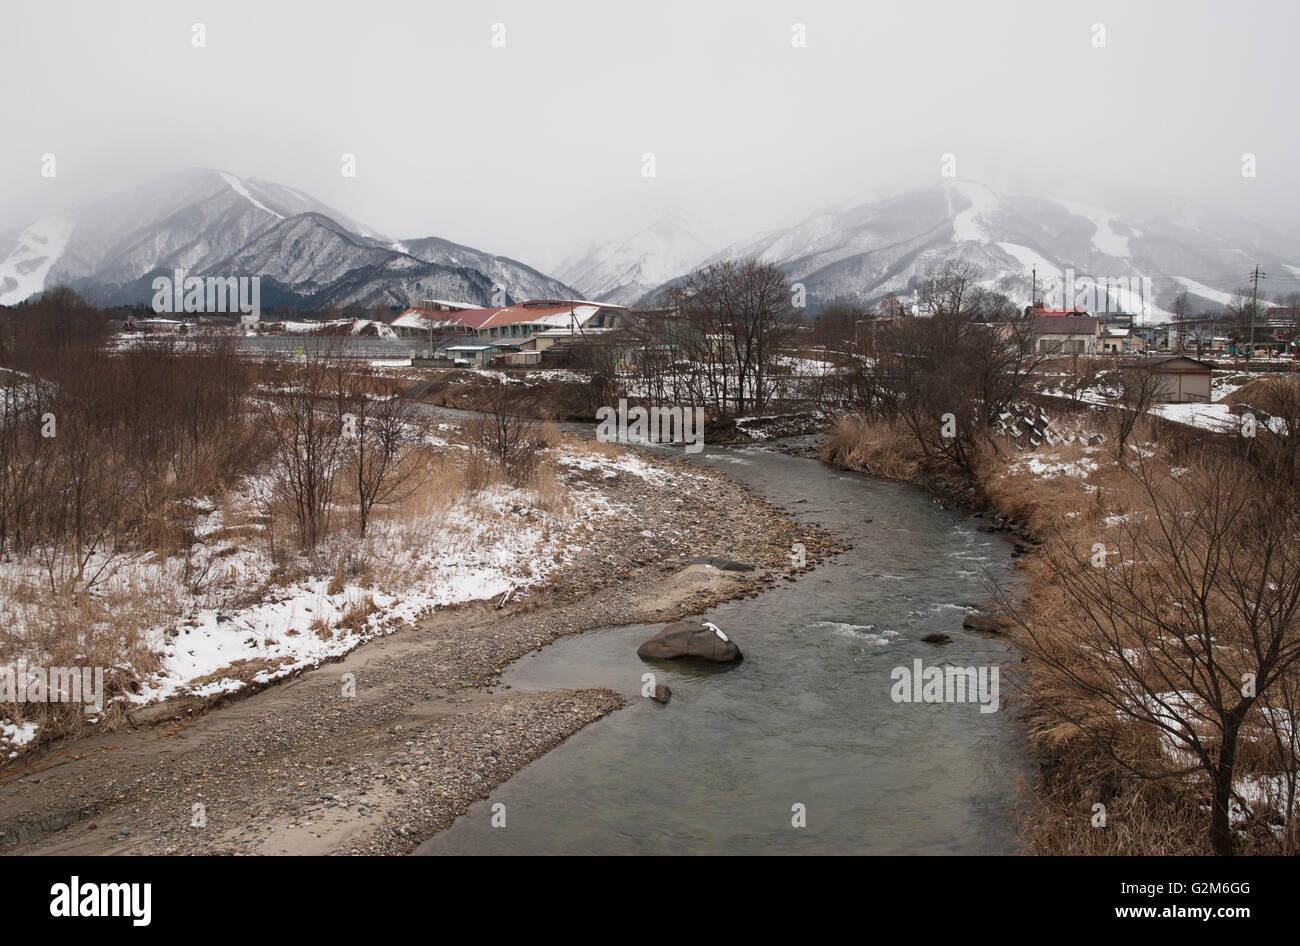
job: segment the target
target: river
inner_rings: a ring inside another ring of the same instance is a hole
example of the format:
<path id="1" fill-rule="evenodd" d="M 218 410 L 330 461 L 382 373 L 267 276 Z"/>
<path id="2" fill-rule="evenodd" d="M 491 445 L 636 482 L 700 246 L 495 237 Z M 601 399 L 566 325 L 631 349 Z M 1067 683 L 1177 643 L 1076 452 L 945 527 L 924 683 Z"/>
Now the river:
<path id="1" fill-rule="evenodd" d="M 502 682 L 516 688 L 608 687 L 627 696 L 629 707 L 583 730 L 517 774 L 450 827 L 418 847 L 417 854 L 642 854 L 769 853 L 986 854 L 1013 853 L 1012 809 L 1024 742 L 1002 688 L 1002 711 L 982 714 L 975 704 L 893 702 L 891 671 L 914 663 L 1003 667 L 1017 659 L 1004 641 L 961 630 L 965 610 L 985 597 L 988 578 L 1007 580 L 1011 561 L 1006 540 L 980 531 L 971 516 L 943 509 L 912 487 L 839 471 L 765 446 L 707 449 L 699 461 L 720 468 L 802 520 L 842 532 L 854 548 L 756 597 L 722 604 L 706 614 L 742 647 L 744 662 L 722 669 L 643 663 L 634 651 L 662 625 L 612 628 L 566 637 L 512 665 Z M 639 695 L 646 671 L 673 689 L 671 702 L 663 707 Z M 934 631 L 951 634 L 952 643 L 936 647 L 919 639 Z M 493 827 L 492 805 L 504 804 L 505 827 Z M 805 826 L 796 827 L 797 805 L 803 805 Z"/>

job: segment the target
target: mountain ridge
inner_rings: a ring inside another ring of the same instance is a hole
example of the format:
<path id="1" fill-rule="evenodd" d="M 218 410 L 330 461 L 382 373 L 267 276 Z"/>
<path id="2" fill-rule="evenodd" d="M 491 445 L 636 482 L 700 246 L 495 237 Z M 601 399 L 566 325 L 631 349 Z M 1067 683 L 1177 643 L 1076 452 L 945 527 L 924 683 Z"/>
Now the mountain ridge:
<path id="1" fill-rule="evenodd" d="M 1105 280 L 1150 278 L 1151 299 L 1143 299 L 1137 315 L 1159 321 L 1168 318 L 1174 297 L 1184 290 L 1203 305 L 1226 306 L 1256 261 L 1277 275 L 1274 292 L 1300 288 L 1300 269 L 1288 260 L 1300 260 L 1300 241 L 1229 213 L 1186 204 L 1182 220 L 1131 218 L 1091 204 L 1029 194 L 998 192 L 977 181 L 954 180 L 840 210 L 819 211 L 790 226 L 766 231 L 723 248 L 703 265 L 749 257 L 779 266 L 792 281 L 804 284 L 810 309 L 842 301 L 872 304 L 889 294 L 910 296 L 928 269 L 954 257 L 973 264 L 986 275 L 984 283 L 1024 305 L 1030 302 L 1035 267 L 1040 302 L 1054 282 L 1061 289 L 1071 268 L 1076 276 Z M 639 305 L 652 305 L 666 287 L 681 283 L 690 273 L 682 273 L 636 300 Z M 1101 311 L 1118 311 L 1126 300 L 1102 292 Z"/>
<path id="2" fill-rule="evenodd" d="M 13 304 L 56 285 L 67 284 L 98 304 L 148 303 L 152 276 L 183 269 L 190 275 L 257 275 L 273 283 L 275 299 L 294 307 L 400 305 L 421 297 L 453 298 L 479 305 L 492 304 L 500 286 L 508 303 L 534 296 L 568 298 L 576 296 L 572 288 L 518 261 L 432 236 L 396 242 L 294 188 L 209 168 L 189 168 L 145 186 L 95 201 L 68 213 L 44 218 L 0 236 L 0 304 Z"/>

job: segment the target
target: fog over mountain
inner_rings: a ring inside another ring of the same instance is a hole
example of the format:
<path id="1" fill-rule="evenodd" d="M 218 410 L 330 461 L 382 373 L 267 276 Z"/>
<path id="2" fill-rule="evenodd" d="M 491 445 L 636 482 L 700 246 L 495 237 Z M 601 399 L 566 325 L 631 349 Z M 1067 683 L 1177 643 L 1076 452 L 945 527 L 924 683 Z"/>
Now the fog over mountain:
<path id="1" fill-rule="evenodd" d="M 1240 14 L 1205 3 L 1100 4 L 1090 17 L 1010 2 L 983 6 L 823 3 L 795 13 L 774 2 L 704 9 L 672 2 L 615 13 L 562 2 L 546 9 L 510 1 L 490 14 L 402 5 L 399 17 L 356 18 L 322 3 L 307 26 L 280 9 L 238 5 L 182 17 L 161 3 L 99 4 L 64 19 L 36 5 L 17 9 L 1 41 L 0 74 L 27 93 L 3 99 L 9 145 L 0 156 L 0 302 L 14 302 L 64 282 L 101 301 L 139 301 L 157 270 L 263 275 L 269 299 L 303 306 L 401 304 L 421 294 L 487 304 L 496 285 L 513 297 L 580 296 L 627 304 L 643 300 L 705 261 L 757 255 L 806 285 L 810 306 L 908 293 L 918 274 L 944 257 L 967 258 L 1017 301 L 1029 301 L 1031 270 L 1153 280 L 1144 314 L 1159 319 L 1180 290 L 1204 306 L 1222 306 L 1258 263 L 1268 297 L 1300 289 L 1296 169 L 1300 135 L 1290 121 L 1287 40 L 1300 26 L 1293 4 L 1248 3 Z M 1251 63 L 1250 70 L 1192 68 L 1201 61 Z"/>
<path id="2" fill-rule="evenodd" d="M 433 234 L 558 273 L 596 243 L 619 243 L 653 220 L 678 213 L 707 222 L 718 234 L 697 234 L 713 248 L 823 212 L 870 204 L 941 184 L 944 155 L 954 157 L 957 179 L 980 181 L 999 194 L 1037 194 L 1104 208 L 1127 220 L 1152 219 L 1151 205 L 1217 207 L 1295 237 L 1300 130 L 1291 121 L 1293 38 L 1300 29 L 1300 7 L 1286 2 L 1096 2 L 1086 13 L 1049 4 L 932 2 L 695 4 L 682 0 L 612 9 L 565 1 L 545 5 L 505 0 L 488 10 L 470 5 L 382 3 L 363 17 L 349 4 L 318 2 L 307 17 L 293 6 L 235 1 L 192 11 L 156 0 L 79 5 L 73 14 L 43 3 L 12 5 L 0 36 L 4 148 L 0 153 L 0 232 L 9 232 L 195 167 L 223 168 L 242 181 L 278 182 L 335 209 L 324 215 L 363 237 L 349 219 L 395 239 Z M 248 189 L 255 199 L 287 217 L 314 209 L 268 184 Z M 59 242 L 66 228 L 51 224 L 32 239 Z M 43 176 L 45 155 L 57 160 L 57 175 Z M 222 233 L 239 242 L 237 221 Z M 159 194 L 160 212 L 177 195 Z M 356 176 L 341 172 L 350 154 Z"/>
<path id="3" fill-rule="evenodd" d="M 623 240 L 594 244 L 583 253 L 562 263 L 557 273 L 564 281 L 581 289 L 585 295 L 595 300 L 624 304 L 633 303 L 669 280 L 693 269 L 716 251 L 689 229 L 689 224 L 676 215 L 668 215 Z"/>
<path id="4" fill-rule="evenodd" d="M 1029 305 L 1036 271 L 1038 300 L 1066 306 L 1074 304 L 1063 285 L 1069 274 L 1104 281 L 1150 278 L 1151 296 L 1138 301 L 1114 293 L 1084 307 L 1126 312 L 1163 322 L 1174 297 L 1186 291 L 1194 309 L 1215 309 L 1229 304 L 1233 291 L 1247 285 L 1250 268 L 1257 262 L 1274 275 L 1274 285 L 1295 288 L 1300 271 L 1300 241 L 1252 221 L 1191 204 L 1172 209 L 1169 216 L 1127 218 L 1103 208 L 1067 200 L 995 191 L 979 182 L 954 180 L 877 202 L 812 215 L 792 226 L 779 228 L 722 249 L 710 262 L 751 257 L 778 265 L 805 288 L 810 309 L 835 301 L 876 302 L 887 294 L 910 295 L 922 275 L 950 258 L 974 263 L 989 284 L 1023 305 Z"/>

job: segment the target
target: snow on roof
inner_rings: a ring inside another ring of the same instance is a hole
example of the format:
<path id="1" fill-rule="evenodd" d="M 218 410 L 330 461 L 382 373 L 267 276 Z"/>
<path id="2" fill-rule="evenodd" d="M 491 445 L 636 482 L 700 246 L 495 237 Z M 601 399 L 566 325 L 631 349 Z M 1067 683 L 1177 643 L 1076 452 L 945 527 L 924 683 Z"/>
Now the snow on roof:
<path id="1" fill-rule="evenodd" d="M 504 325 L 521 324 L 547 325 L 553 327 L 563 327 L 571 325 L 574 320 L 581 326 L 594 317 L 602 307 L 598 304 L 581 304 L 564 302 L 540 305 L 535 303 L 519 304 L 498 309 L 477 327 L 488 328 Z"/>
<path id="2" fill-rule="evenodd" d="M 478 330 L 489 328 L 519 324 L 542 325 L 557 328 L 569 327 L 575 319 L 582 328 L 603 309 L 627 312 L 626 307 L 599 303 L 556 300 L 535 300 L 510 306 L 485 308 L 471 307 L 456 311 L 430 310 L 413 306 L 404 311 L 392 324 L 399 327 L 426 328 L 429 318 L 437 319 L 439 325 L 457 325 Z"/>
<path id="3" fill-rule="evenodd" d="M 474 304 L 452 300 L 434 299 L 421 299 L 420 302 L 429 302 L 435 305 L 451 307 L 454 310 L 458 310 L 479 309 L 484 307 Z M 417 309 L 426 308 L 416 305 L 411 307 Z"/>
<path id="4" fill-rule="evenodd" d="M 427 329 L 432 323 L 435 328 L 443 325 L 456 324 L 446 316 L 454 314 L 440 311 L 408 309 L 391 322 L 393 327 Z"/>
<path id="5" fill-rule="evenodd" d="M 621 310 L 627 311 L 627 307 L 619 304 L 585 300 L 563 299 L 554 299 L 542 300 L 530 300 L 521 304 L 525 306 L 578 306 L 582 305 Z"/>
<path id="6" fill-rule="evenodd" d="M 572 337 L 579 334 L 586 335 L 592 335 L 616 331 L 611 327 L 595 327 L 581 328 L 576 331 L 570 326 L 566 325 L 561 328 L 552 328 L 534 332 L 531 337 L 556 337 Z M 667 348 L 672 346 L 662 346 Z"/>

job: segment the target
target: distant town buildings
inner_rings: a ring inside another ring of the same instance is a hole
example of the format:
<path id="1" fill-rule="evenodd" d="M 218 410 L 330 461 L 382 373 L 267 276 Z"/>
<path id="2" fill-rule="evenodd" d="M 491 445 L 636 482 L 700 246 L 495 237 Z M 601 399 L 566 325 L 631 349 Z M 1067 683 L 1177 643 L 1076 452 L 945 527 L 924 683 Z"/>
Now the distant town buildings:
<path id="1" fill-rule="evenodd" d="M 626 306 L 578 300 L 533 300 L 508 306 L 483 308 L 442 301 L 427 300 L 407 308 L 391 325 L 402 337 L 432 338 L 435 355 L 482 364 L 494 361 L 514 365 L 541 364 L 549 350 L 556 355 L 572 346 L 630 326 L 632 317 Z"/>

